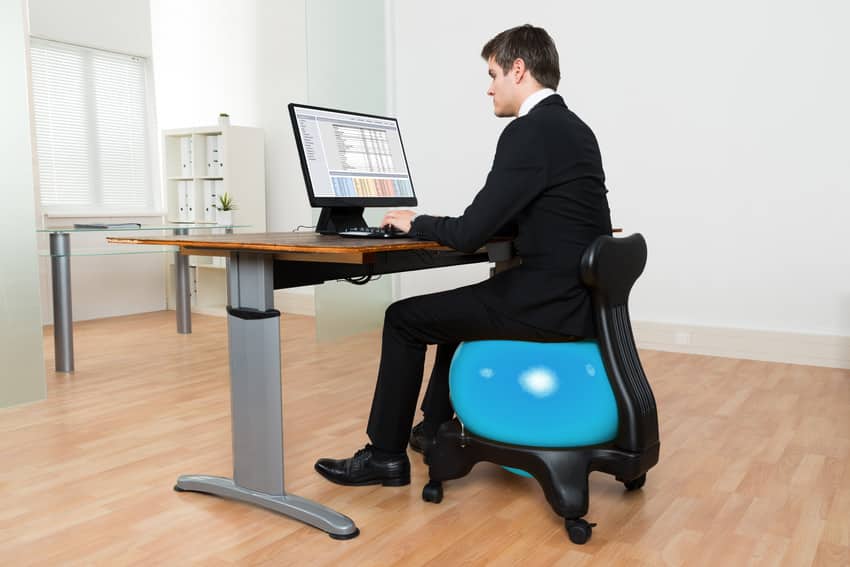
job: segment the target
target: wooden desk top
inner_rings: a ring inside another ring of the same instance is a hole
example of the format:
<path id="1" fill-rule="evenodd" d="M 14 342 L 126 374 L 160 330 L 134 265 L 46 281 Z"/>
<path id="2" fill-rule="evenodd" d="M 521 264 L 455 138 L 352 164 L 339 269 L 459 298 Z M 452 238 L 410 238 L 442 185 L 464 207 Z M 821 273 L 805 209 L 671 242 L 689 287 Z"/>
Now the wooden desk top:
<path id="1" fill-rule="evenodd" d="M 371 262 L 376 253 L 416 250 L 449 251 L 454 250 L 436 242 L 407 239 L 386 239 L 348 238 L 305 231 L 301 232 L 255 233 L 239 234 L 132 237 L 108 237 L 107 242 L 121 244 L 177 245 L 184 255 L 210 255 L 223 256 L 235 251 L 273 253 L 276 258 L 283 260 L 361 264 Z M 621 232 L 618 227 L 614 232 Z"/>
<path id="2" fill-rule="evenodd" d="M 109 243 L 126 244 L 170 245 L 180 247 L 182 253 L 194 255 L 226 255 L 234 251 L 242 251 L 274 253 L 276 258 L 287 260 L 318 261 L 345 263 L 359 263 L 368 262 L 370 257 L 376 253 L 415 250 L 448 251 L 452 249 L 435 242 L 409 239 L 385 239 L 350 238 L 306 232 L 259 233 L 208 235 L 107 237 Z"/>

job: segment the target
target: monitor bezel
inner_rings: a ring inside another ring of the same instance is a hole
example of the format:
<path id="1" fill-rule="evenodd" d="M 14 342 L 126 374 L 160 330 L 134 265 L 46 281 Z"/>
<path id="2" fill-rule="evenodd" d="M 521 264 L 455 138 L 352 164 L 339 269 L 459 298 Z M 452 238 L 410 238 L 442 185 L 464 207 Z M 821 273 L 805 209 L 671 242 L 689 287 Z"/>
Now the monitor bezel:
<path id="1" fill-rule="evenodd" d="M 410 169 L 397 119 L 392 117 L 296 103 L 289 103 L 288 107 L 302 171 L 309 200 L 312 207 L 373 207 L 416 206 L 418 202 L 410 173 Z M 296 108 L 334 112 L 338 113 L 393 121 L 397 129 L 410 185 L 413 196 L 409 197 L 319 197 L 315 196 L 296 116 Z"/>

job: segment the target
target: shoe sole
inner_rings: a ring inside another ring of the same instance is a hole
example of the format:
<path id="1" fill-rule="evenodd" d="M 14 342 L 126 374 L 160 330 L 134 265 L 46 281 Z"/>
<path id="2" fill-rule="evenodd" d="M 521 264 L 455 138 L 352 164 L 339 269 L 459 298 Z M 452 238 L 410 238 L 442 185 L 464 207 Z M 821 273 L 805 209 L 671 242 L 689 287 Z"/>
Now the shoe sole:
<path id="1" fill-rule="evenodd" d="M 379 484 L 386 487 L 396 487 L 405 486 L 410 484 L 410 478 L 382 479 L 374 479 L 358 482 L 344 482 L 325 475 L 324 473 L 317 468 L 313 469 L 324 478 L 329 481 L 342 486 L 362 486 L 375 485 Z"/>

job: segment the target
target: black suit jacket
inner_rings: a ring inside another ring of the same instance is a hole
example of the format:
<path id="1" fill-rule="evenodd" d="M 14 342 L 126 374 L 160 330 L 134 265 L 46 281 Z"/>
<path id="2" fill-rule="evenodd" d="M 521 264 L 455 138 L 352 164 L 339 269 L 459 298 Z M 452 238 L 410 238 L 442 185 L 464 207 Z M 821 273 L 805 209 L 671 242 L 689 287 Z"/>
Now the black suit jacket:
<path id="1" fill-rule="evenodd" d="M 508 317 L 538 328 L 579 337 L 596 336 L 589 293 L 580 280 L 580 259 L 587 246 L 598 236 L 612 232 L 600 153 L 595 136 L 588 126 L 565 105 L 560 95 L 553 95 L 538 103 L 527 115 L 514 119 L 500 135 L 492 168 L 483 187 L 460 217 L 417 216 L 411 228 L 413 237 L 433 240 L 462 251 L 473 252 L 498 233 L 508 230 L 516 235 L 514 243 L 521 265 L 473 286 L 488 307 Z"/>

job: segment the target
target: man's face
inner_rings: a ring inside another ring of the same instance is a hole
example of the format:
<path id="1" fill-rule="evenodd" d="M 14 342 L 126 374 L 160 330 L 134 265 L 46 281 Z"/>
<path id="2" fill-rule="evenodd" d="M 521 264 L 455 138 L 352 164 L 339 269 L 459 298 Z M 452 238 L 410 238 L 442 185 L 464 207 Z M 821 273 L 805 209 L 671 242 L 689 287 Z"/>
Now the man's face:
<path id="1" fill-rule="evenodd" d="M 518 110 L 518 106 L 515 101 L 516 97 L 516 86 L 513 80 L 513 74 L 510 69 L 508 73 L 504 73 L 501 68 L 491 56 L 488 61 L 488 73 L 492 79 L 487 92 L 488 95 L 493 97 L 494 111 L 496 116 L 501 117 L 507 117 L 516 116 Z"/>

